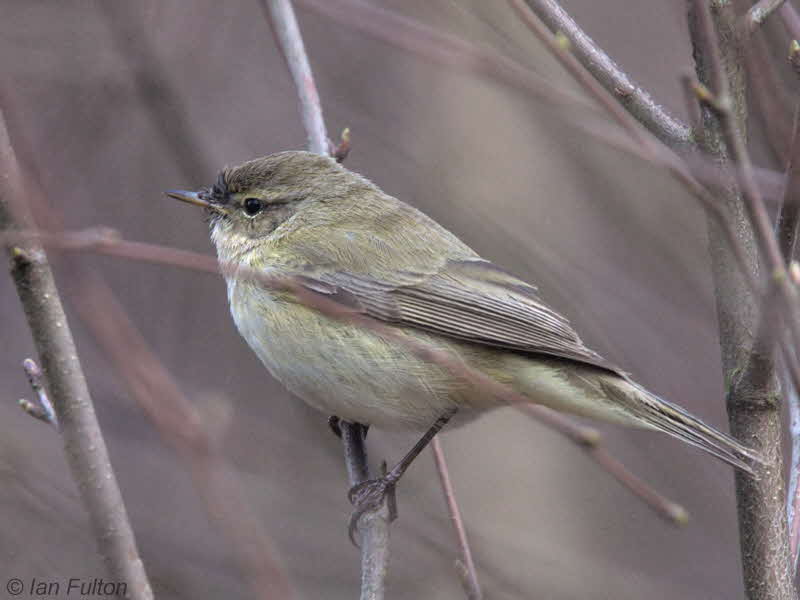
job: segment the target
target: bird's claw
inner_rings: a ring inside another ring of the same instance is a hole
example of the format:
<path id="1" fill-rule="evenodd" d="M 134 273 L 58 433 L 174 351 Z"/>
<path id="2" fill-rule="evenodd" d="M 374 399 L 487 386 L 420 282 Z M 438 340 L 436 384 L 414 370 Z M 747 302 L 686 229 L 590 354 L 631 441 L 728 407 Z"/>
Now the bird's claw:
<path id="1" fill-rule="evenodd" d="M 331 430 L 336 437 L 342 439 L 341 420 L 337 415 L 333 415 L 328 418 L 328 425 Z"/>
<path id="2" fill-rule="evenodd" d="M 391 473 L 382 477 L 364 481 L 352 487 L 348 493 L 348 497 L 354 508 L 350 519 L 348 531 L 350 540 L 354 545 L 358 547 L 355 536 L 361 518 L 364 514 L 374 512 L 380 509 L 385 499 L 389 508 L 389 521 L 394 521 L 397 515 L 394 495 L 397 479 Z"/>

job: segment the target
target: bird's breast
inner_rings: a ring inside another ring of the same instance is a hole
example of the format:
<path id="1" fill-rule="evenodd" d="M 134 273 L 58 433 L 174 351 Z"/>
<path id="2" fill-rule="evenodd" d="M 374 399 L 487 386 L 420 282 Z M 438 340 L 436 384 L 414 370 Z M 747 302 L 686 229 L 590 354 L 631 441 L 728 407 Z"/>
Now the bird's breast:
<path id="1" fill-rule="evenodd" d="M 273 376 L 295 394 L 319 410 L 349 420 L 376 425 L 382 428 L 427 428 L 457 401 L 452 378 L 450 374 L 418 358 L 404 348 L 349 323 L 337 321 L 252 283 L 234 279 L 228 281 L 228 292 L 232 316 L 240 333 Z"/>

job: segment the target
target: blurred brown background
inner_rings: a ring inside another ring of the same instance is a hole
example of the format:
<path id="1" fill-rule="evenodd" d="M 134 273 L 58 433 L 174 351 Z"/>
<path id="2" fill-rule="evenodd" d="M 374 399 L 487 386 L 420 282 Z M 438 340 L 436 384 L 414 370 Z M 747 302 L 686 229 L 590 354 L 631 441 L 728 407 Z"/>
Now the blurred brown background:
<path id="1" fill-rule="evenodd" d="M 718 426 L 726 428 L 703 215 L 692 199 L 662 171 L 610 149 L 569 126 L 582 115 L 554 111 L 530 98 L 472 75 L 455 73 L 297 8 L 331 134 L 350 126 L 355 146 L 346 165 L 432 215 L 486 257 L 539 285 L 546 297 L 570 317 L 588 344 L 631 371 L 642 383 Z M 0 36 L 0 64 L 12 104 L 6 108 L 16 142 L 24 144 L 48 194 L 75 229 L 102 224 L 121 230 L 123 237 L 211 253 L 206 227 L 195 211 L 163 198 L 164 189 L 208 185 L 223 165 L 305 144 L 292 86 L 257 2 L 4 0 Z M 693 520 L 685 530 L 672 529 L 560 436 L 510 411 L 500 411 L 443 438 L 487 598 L 742 598 L 731 469 L 663 436 L 601 426 L 613 451 L 661 492 L 687 506 Z M 163 267 L 85 256 L 117 292 L 150 344 L 211 422 L 225 425 L 224 449 L 246 484 L 250 500 L 272 536 L 301 598 L 356 598 L 360 559 L 345 537 L 349 508 L 341 450 L 322 416 L 285 392 L 270 377 L 234 330 L 221 278 Z M 76 316 L 71 322 L 144 561 L 159 599 L 251 597 L 224 538 L 212 527 L 184 467 L 137 408 Z M 0 276 L 0 375 L 0 577 L 56 579 L 104 574 L 56 433 L 19 411 L 15 399 L 31 395 L 19 364 L 33 348 L 11 280 Z M 564 6 L 618 62 L 676 114 L 684 113 L 677 76 L 692 65 L 682 2 L 563 0 Z M 430 455 L 425 454 L 399 487 L 400 520 L 393 524 L 388 598 L 463 598 L 453 564 L 457 552 Z M 513 56 L 565 88 L 576 89 L 504 4 L 478 0 L 388 1 L 375 3 Z M 398 459 L 415 436 L 372 431 L 368 440 L 372 462 Z"/>

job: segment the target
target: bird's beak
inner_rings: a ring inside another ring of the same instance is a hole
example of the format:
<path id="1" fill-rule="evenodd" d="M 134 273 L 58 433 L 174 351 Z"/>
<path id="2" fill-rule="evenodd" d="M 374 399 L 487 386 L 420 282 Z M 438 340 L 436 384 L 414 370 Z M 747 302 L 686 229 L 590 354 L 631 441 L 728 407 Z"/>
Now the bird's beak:
<path id="1" fill-rule="evenodd" d="M 217 212 L 224 213 L 222 207 L 212 204 L 201 198 L 198 192 L 181 190 L 173 190 L 165 192 L 166 195 L 172 198 L 200 207 Z"/>

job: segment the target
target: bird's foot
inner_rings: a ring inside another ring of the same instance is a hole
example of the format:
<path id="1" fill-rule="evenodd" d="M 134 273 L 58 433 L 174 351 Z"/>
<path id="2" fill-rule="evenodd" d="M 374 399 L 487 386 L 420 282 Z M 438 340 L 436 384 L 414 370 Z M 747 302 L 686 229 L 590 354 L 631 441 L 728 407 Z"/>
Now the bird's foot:
<path id="1" fill-rule="evenodd" d="M 358 547 L 355 536 L 361 517 L 366 514 L 375 512 L 380 509 L 386 499 L 389 512 L 389 522 L 394 521 L 397 516 L 395 493 L 396 486 L 399 476 L 393 473 L 389 473 L 379 478 L 366 480 L 352 487 L 348 493 L 349 499 L 354 508 L 350 519 L 348 532 L 351 542 Z"/>
<path id="2" fill-rule="evenodd" d="M 331 415 L 328 419 L 328 425 L 332 432 L 336 437 L 340 439 L 342 438 L 341 424 L 341 419 L 335 415 Z"/>

